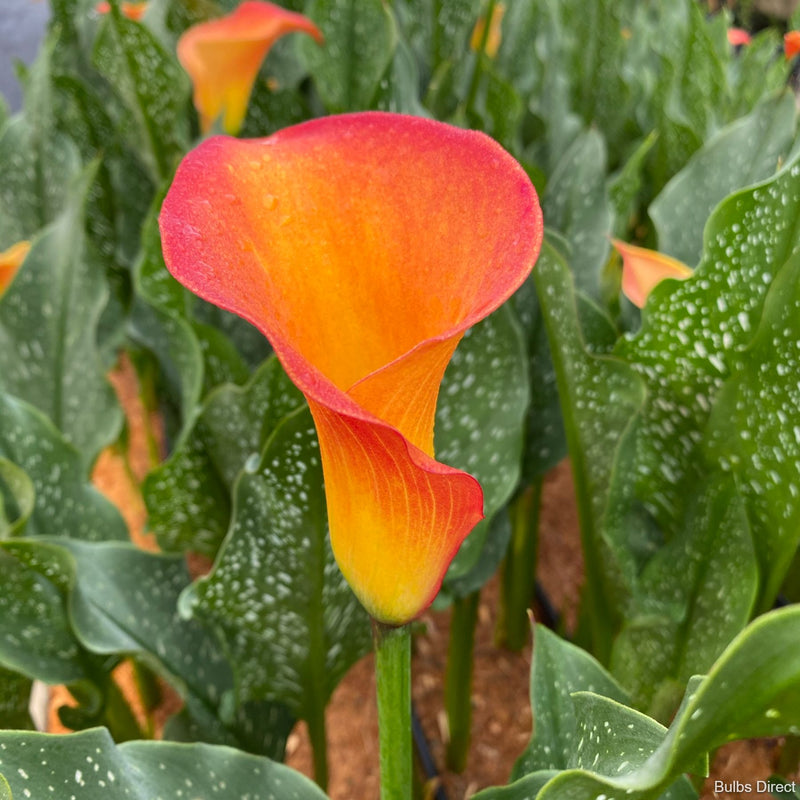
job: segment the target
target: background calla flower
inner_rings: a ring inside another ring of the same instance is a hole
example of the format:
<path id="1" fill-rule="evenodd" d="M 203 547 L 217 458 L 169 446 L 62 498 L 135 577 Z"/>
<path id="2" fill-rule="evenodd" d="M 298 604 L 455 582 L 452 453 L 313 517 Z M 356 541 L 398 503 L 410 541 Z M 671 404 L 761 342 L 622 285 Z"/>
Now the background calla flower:
<path id="1" fill-rule="evenodd" d="M 138 2 L 133 0 L 126 2 L 123 0 L 120 4 L 120 10 L 123 15 L 134 21 L 140 21 L 143 17 L 149 4 L 146 0 Z M 95 9 L 98 13 L 105 14 L 110 12 L 111 8 L 110 3 L 105 1 L 96 4 Z"/>
<path id="2" fill-rule="evenodd" d="M 180 37 L 177 47 L 178 59 L 191 78 L 194 88 L 194 104 L 198 112 L 202 131 L 207 132 L 217 118 L 221 116 L 224 130 L 232 134 L 237 133 L 243 123 L 250 95 L 261 64 L 272 45 L 283 35 L 297 31 L 305 32 L 321 43 L 323 34 L 308 18 L 270 3 L 252 0 L 243 3 L 229 16 L 192 26 Z"/>
<path id="3" fill-rule="evenodd" d="M 728 29 L 727 34 L 728 41 L 730 45 L 735 47 L 749 44 L 751 41 L 751 36 L 747 31 L 741 28 L 732 27 Z"/>
<path id="4" fill-rule="evenodd" d="M 789 60 L 800 54 L 800 29 L 787 32 L 784 36 L 784 50 L 786 59 Z"/>
<path id="5" fill-rule="evenodd" d="M 616 239 L 612 239 L 613 246 L 620 252 L 623 261 L 622 290 L 626 297 L 639 308 L 643 308 L 649 294 L 656 285 L 666 278 L 686 279 L 694 272 L 687 266 L 678 260 L 655 251 L 631 245 Z"/>
<path id="6" fill-rule="evenodd" d="M 367 609 L 380 621 L 397 624 L 410 620 L 430 603 L 458 546 L 482 516 L 482 491 L 474 478 L 433 459 L 433 422 L 439 383 L 463 331 L 501 305 L 528 276 L 541 245 L 542 219 L 536 193 L 524 171 L 498 144 L 484 135 L 419 118 L 373 112 L 322 118 L 284 130 L 266 139 L 245 141 L 212 136 L 183 159 L 159 216 L 165 260 L 174 277 L 198 295 L 249 320 L 267 336 L 289 375 L 306 396 L 318 430 L 326 486 L 332 547 L 343 573 Z"/>
<path id="7" fill-rule="evenodd" d="M 489 23 L 489 28 L 484 52 L 491 58 L 495 57 L 499 49 L 502 39 L 502 20 L 506 11 L 504 3 L 497 3 L 492 10 L 492 14 Z M 486 17 L 481 15 L 478 19 L 471 35 L 470 44 L 471 49 L 476 52 L 479 50 L 484 34 L 486 23 Z"/>
<path id="8" fill-rule="evenodd" d="M 11 283 L 17 271 L 25 259 L 31 247 L 30 242 L 23 240 L 15 244 L 0 254 L 0 295 L 2 295 Z"/>

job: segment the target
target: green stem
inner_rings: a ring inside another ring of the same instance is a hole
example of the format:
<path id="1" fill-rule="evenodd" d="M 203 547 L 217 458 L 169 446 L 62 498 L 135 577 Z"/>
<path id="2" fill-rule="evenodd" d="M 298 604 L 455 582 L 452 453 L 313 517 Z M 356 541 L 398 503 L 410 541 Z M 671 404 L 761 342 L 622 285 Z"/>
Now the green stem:
<path id="1" fill-rule="evenodd" d="M 455 772 L 461 773 L 466 766 L 470 741 L 472 713 L 471 700 L 474 658 L 473 657 L 478 605 L 480 593 L 478 590 L 464 598 L 455 599 L 452 610 L 449 646 L 445 682 L 445 706 L 448 720 L 449 734 L 446 756 L 448 768 Z"/>
<path id="2" fill-rule="evenodd" d="M 412 755 L 411 710 L 411 639 L 409 626 L 392 627 L 373 621 L 378 710 L 380 766 L 380 800 L 409 800 L 412 796 Z"/>
<path id="3" fill-rule="evenodd" d="M 326 722 L 324 704 L 322 707 L 316 706 L 315 713 L 309 715 L 307 723 L 309 738 L 312 747 L 314 770 L 314 777 L 315 781 L 323 791 L 327 791 L 329 778 L 328 768 Z"/>
<path id="4" fill-rule="evenodd" d="M 467 112 L 471 111 L 474 103 L 483 70 L 483 63 L 485 51 L 490 31 L 492 18 L 495 10 L 496 0 L 489 0 L 484 18 L 485 22 L 476 55 L 474 66 L 468 91 L 465 103 L 465 108 Z"/>
<path id="5" fill-rule="evenodd" d="M 530 626 L 527 612 L 534 597 L 539 521 L 543 480 L 540 476 L 515 499 L 510 508 L 512 536 L 502 568 L 500 603 L 495 639 L 497 644 L 513 651 L 520 651 L 528 641 Z"/>

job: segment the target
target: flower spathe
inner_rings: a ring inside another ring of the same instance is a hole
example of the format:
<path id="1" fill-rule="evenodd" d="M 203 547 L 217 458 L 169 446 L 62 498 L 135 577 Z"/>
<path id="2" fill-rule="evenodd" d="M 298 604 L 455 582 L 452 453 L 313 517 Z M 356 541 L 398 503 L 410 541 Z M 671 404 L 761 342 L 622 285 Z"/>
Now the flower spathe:
<path id="1" fill-rule="evenodd" d="M 751 43 L 752 39 L 751 35 L 744 29 L 736 27 L 728 28 L 727 35 L 728 42 L 731 46 L 736 47 L 747 45 Z"/>
<path id="2" fill-rule="evenodd" d="M 19 268 L 22 264 L 27 256 L 31 246 L 30 241 L 24 240 L 14 244 L 0 254 L 0 297 L 11 283 Z"/>
<path id="3" fill-rule="evenodd" d="M 344 575 L 368 611 L 379 621 L 399 625 L 415 617 L 431 602 L 458 547 L 482 516 L 482 492 L 475 478 L 433 459 L 433 428 L 436 399 L 444 370 L 464 331 L 502 304 L 528 276 L 541 246 L 542 219 L 536 193 L 523 169 L 496 143 L 484 135 L 424 119 L 378 112 L 324 117 L 255 141 L 212 136 L 183 159 L 159 216 L 166 263 L 173 275 L 196 294 L 249 320 L 267 336 L 291 379 L 305 393 L 317 427 L 325 479 L 332 548 Z"/>
<path id="4" fill-rule="evenodd" d="M 489 21 L 489 30 L 486 36 L 486 42 L 484 51 L 489 58 L 493 58 L 497 55 L 502 39 L 502 21 L 506 10 L 504 3 L 497 3 L 492 10 L 491 17 Z M 484 35 L 486 24 L 486 15 L 479 17 L 472 32 L 470 40 L 470 47 L 473 51 L 477 52 L 480 48 Z"/>
<path id="5" fill-rule="evenodd" d="M 199 116 L 201 129 L 204 133 L 209 131 L 216 120 L 221 116 L 223 129 L 230 134 L 237 134 L 244 120 L 250 95 L 261 64 L 274 43 L 285 34 L 298 31 L 305 32 L 321 43 L 322 35 L 312 21 L 300 14 L 288 11 L 272 3 L 249 0 L 236 8 L 234 12 L 224 17 L 192 26 L 180 37 L 177 47 L 177 58 L 191 78 L 194 90 L 193 100 Z"/>
<path id="6" fill-rule="evenodd" d="M 787 32 L 784 36 L 784 50 L 786 60 L 791 60 L 800 53 L 800 29 Z"/>
<path id="7" fill-rule="evenodd" d="M 676 259 L 652 250 L 628 244 L 613 238 L 612 243 L 622 256 L 623 263 L 622 282 L 622 291 L 629 300 L 639 308 L 643 308 L 648 296 L 655 286 L 663 280 L 669 278 L 682 280 L 691 276 L 693 271 L 687 266 Z"/>

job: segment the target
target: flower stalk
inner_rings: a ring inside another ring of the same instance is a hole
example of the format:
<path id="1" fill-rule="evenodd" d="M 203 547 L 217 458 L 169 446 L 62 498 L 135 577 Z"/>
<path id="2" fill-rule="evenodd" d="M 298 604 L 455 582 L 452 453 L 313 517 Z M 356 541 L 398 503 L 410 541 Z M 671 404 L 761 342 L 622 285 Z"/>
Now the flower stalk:
<path id="1" fill-rule="evenodd" d="M 411 687 L 411 637 L 409 625 L 394 627 L 373 620 L 379 732 L 380 800 L 407 800 L 413 796 L 412 791 L 413 772 L 412 766 Z"/>
<path id="2" fill-rule="evenodd" d="M 533 483 L 517 496 L 509 508 L 512 532 L 506 556 L 502 566 L 499 615 L 495 636 L 496 643 L 513 651 L 521 651 L 527 642 L 530 632 L 530 624 L 527 612 L 534 596 L 539 524 L 543 478 L 539 475 Z"/>
<path id="3" fill-rule="evenodd" d="M 474 659 L 475 630 L 480 592 L 476 591 L 466 597 L 455 599 L 452 608 L 451 625 L 445 681 L 445 706 L 448 720 L 449 738 L 446 750 L 447 768 L 460 774 L 465 769 L 471 736 L 472 709 L 471 702 Z"/>

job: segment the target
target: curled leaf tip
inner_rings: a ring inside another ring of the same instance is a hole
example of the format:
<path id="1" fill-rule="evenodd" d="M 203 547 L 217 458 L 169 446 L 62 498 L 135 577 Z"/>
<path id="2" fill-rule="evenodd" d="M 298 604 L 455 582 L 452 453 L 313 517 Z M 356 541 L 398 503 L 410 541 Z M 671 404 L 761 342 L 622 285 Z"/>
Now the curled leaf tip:
<path id="1" fill-rule="evenodd" d="M 300 14 L 288 11 L 274 4 L 257 0 L 247 0 L 227 16 L 192 26 L 180 37 L 177 47 L 178 59 L 190 77 L 194 88 L 193 98 L 203 133 L 208 132 L 216 120 L 221 117 L 223 129 L 228 133 L 237 134 L 244 120 L 250 95 L 260 67 L 269 50 L 280 37 L 293 32 L 303 32 L 311 36 L 318 42 L 322 42 L 322 34 L 312 21 Z"/>
<path id="2" fill-rule="evenodd" d="M 0 254 L 0 297 L 11 283 L 19 268 L 27 256 L 31 246 L 29 241 L 24 240 L 16 243 Z"/>
<path id="3" fill-rule="evenodd" d="M 678 260 L 655 251 L 625 243 L 617 239 L 612 239 L 612 243 L 621 255 L 623 263 L 622 280 L 622 292 L 636 307 L 643 308 L 650 293 L 661 280 L 669 278 L 682 280 L 691 276 L 693 270 Z"/>
<path id="4" fill-rule="evenodd" d="M 418 615 L 432 600 L 459 545 L 482 516 L 482 490 L 474 478 L 433 458 L 434 411 L 443 372 L 464 331 L 501 305 L 526 279 L 538 254 L 542 237 L 542 215 L 534 188 L 519 164 L 488 136 L 425 119 L 377 111 L 320 118 L 255 141 L 213 136 L 185 157 L 163 204 L 160 221 L 166 265 L 178 280 L 198 295 L 249 320 L 267 336 L 288 374 L 306 396 L 317 426 L 325 480 L 332 548 L 344 575 L 371 615 L 383 622 L 400 625 Z"/>

